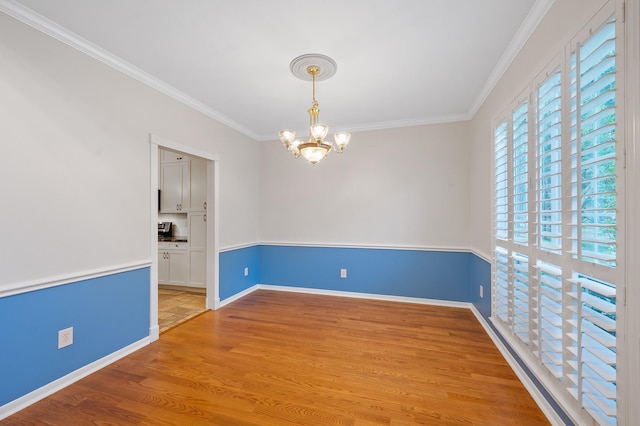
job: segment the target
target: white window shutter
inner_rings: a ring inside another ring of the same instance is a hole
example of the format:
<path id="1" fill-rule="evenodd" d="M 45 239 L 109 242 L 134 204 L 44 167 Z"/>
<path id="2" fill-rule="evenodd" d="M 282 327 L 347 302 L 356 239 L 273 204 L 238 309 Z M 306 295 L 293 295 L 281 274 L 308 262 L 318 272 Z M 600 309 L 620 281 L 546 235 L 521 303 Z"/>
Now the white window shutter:
<path id="1" fill-rule="evenodd" d="M 492 317 L 514 349 L 528 362 L 534 364 L 532 369 L 558 399 L 566 402 L 578 423 L 618 424 L 617 404 L 617 302 L 622 247 L 617 236 L 621 225 L 618 214 L 623 201 L 618 157 L 617 120 L 619 105 L 616 95 L 616 82 L 619 77 L 616 62 L 616 17 L 600 20 L 601 25 L 582 32 L 569 46 L 565 61 L 559 55 L 494 127 L 494 252 Z"/>

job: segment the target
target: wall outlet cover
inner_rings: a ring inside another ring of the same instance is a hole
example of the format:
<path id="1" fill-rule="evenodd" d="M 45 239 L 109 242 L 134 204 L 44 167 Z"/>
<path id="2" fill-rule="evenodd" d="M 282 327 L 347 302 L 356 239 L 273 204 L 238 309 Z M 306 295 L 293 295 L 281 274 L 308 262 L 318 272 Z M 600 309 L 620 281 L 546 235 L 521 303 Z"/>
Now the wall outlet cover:
<path id="1" fill-rule="evenodd" d="M 60 349 L 64 347 L 69 346 L 73 344 L 73 327 L 69 327 L 58 332 L 58 349 Z"/>

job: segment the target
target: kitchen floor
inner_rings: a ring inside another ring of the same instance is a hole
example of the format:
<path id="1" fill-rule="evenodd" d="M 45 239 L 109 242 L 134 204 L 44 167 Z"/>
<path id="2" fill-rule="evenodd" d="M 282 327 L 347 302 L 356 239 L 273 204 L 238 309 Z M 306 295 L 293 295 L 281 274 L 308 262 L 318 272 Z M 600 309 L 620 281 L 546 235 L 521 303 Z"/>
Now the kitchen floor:
<path id="1" fill-rule="evenodd" d="M 201 293 L 171 289 L 165 289 L 160 287 L 158 291 L 158 320 L 160 333 L 193 317 L 205 311 L 205 293 Z"/>

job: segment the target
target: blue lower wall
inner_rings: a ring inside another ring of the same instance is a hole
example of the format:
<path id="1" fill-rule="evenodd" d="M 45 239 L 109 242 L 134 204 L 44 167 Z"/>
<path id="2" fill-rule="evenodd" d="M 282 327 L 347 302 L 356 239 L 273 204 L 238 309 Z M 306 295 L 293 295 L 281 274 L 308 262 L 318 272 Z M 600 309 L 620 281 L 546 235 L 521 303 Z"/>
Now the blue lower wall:
<path id="1" fill-rule="evenodd" d="M 149 267 L 6 297 L 0 299 L 0 407 L 20 397 L 141 339 L 149 335 L 150 304 Z M 58 331 L 73 326 L 73 345 L 58 350 Z"/>
<path id="2" fill-rule="evenodd" d="M 488 323 L 491 312 L 491 263 L 476 255 L 472 255 L 470 263 L 470 282 L 471 290 L 473 295 L 472 302 L 474 306 L 485 319 Z M 483 286 L 483 297 L 480 297 L 480 286 Z"/>
<path id="3" fill-rule="evenodd" d="M 422 298 L 467 302 L 471 301 L 469 279 L 471 254 L 466 252 L 449 252 L 409 250 L 286 246 L 276 246 L 262 245 L 259 254 L 259 283 L 265 284 L 362 293 Z M 347 269 L 347 278 L 340 278 L 340 269 Z"/>
<path id="4" fill-rule="evenodd" d="M 259 260 L 260 246 L 251 246 L 249 247 L 221 252 L 219 255 L 219 296 L 221 300 L 226 299 L 247 289 L 260 282 L 259 267 Z M 248 276 L 243 275 L 245 268 L 248 268 Z"/>
<path id="5" fill-rule="evenodd" d="M 474 302 L 474 292 L 471 283 L 477 281 L 470 276 L 481 273 L 475 265 L 476 256 L 467 252 L 455 252 L 412 250 L 261 245 L 220 252 L 219 296 L 223 301 L 257 284 L 264 284 L 350 292 L 466 302 Z M 347 269 L 347 278 L 340 278 L 340 269 Z M 244 267 L 249 268 L 249 276 L 244 276 Z M 487 277 L 487 287 L 490 282 Z"/>

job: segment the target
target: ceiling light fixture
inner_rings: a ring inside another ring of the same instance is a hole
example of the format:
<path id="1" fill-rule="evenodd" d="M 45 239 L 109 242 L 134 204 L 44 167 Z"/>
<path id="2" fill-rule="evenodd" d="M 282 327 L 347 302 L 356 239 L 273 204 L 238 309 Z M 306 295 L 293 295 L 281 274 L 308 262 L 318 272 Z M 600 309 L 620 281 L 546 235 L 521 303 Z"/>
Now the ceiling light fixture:
<path id="1" fill-rule="evenodd" d="M 312 107 L 308 110 L 310 123 L 308 140 L 304 142 L 295 138 L 296 132 L 290 129 L 283 129 L 278 132 L 280 139 L 288 151 L 292 152 L 296 159 L 301 156 L 314 165 L 325 157 L 333 148 L 337 153 L 342 153 L 350 140 L 350 133 L 338 132 L 334 134 L 334 142 L 325 141 L 329 127 L 318 122 L 319 110 L 319 105 L 315 97 L 315 82 L 325 80 L 334 75 L 337 69 L 335 61 L 325 55 L 315 54 L 306 54 L 293 59 L 289 66 L 293 75 L 303 80 L 312 81 Z"/>

